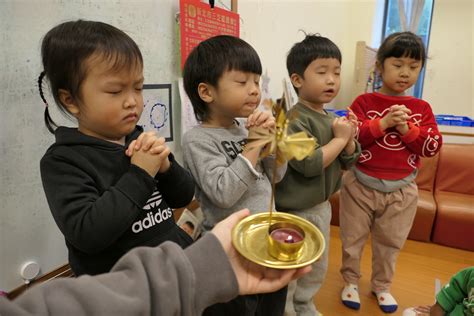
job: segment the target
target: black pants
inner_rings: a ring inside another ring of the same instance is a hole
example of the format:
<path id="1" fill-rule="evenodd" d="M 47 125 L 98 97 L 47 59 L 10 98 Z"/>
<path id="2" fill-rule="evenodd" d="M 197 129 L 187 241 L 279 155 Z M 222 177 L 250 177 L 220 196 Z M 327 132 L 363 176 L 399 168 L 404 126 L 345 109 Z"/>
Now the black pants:
<path id="1" fill-rule="evenodd" d="M 283 316 L 286 304 L 287 286 L 277 291 L 272 293 L 252 295 L 239 296 L 229 302 L 216 304 L 204 309 L 203 316 Z"/>

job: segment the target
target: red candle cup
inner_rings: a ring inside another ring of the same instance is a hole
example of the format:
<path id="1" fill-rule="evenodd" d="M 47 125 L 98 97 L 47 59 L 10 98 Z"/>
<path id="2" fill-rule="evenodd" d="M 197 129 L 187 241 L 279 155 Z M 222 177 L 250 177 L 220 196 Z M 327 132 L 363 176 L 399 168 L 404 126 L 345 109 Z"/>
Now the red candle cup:
<path id="1" fill-rule="evenodd" d="M 298 259 L 301 253 L 304 242 L 305 234 L 303 229 L 296 225 L 288 222 L 278 222 L 270 226 L 268 238 L 270 255 L 279 260 L 286 261 L 292 261 Z"/>
<path id="2" fill-rule="evenodd" d="M 275 240 L 282 243 L 294 243 L 299 242 L 303 240 L 303 235 L 296 230 L 291 228 L 278 228 L 274 230 L 273 230 L 270 235 Z"/>

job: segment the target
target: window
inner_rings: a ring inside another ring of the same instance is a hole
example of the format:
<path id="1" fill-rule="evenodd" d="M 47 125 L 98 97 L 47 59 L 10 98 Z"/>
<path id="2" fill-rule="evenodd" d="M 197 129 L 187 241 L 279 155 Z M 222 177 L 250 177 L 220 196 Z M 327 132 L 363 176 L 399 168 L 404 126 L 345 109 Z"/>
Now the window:
<path id="1" fill-rule="evenodd" d="M 383 29 L 383 38 L 395 32 L 399 32 L 405 30 L 409 30 L 415 33 L 422 38 L 426 48 L 428 50 L 429 39 L 434 1 L 435 0 L 385 0 L 385 9 Z M 421 99 L 422 94 L 424 77 L 425 73 L 426 65 L 425 65 L 411 94 Z M 403 22 L 405 24 L 405 28 L 401 27 Z"/>

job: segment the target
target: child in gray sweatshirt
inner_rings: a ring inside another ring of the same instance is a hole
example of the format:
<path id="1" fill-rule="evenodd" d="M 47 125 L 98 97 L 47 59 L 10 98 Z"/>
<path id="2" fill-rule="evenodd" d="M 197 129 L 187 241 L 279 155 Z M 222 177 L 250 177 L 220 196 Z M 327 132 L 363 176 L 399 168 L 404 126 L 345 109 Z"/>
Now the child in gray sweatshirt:
<path id="1" fill-rule="evenodd" d="M 210 230 L 218 222 L 237 210 L 247 207 L 253 213 L 268 211 L 271 194 L 271 172 L 275 159 L 271 156 L 261 160 L 259 158 L 262 147 L 251 147 L 245 146 L 249 130 L 256 127 L 275 129 L 275 119 L 271 113 L 257 110 L 261 96 L 259 82 L 262 69 L 259 57 L 253 48 L 243 40 L 230 36 L 216 36 L 200 43 L 190 54 L 185 64 L 183 73 L 184 87 L 192 103 L 196 118 L 201 124 L 185 133 L 183 141 L 184 164 L 191 172 L 197 185 L 196 196 L 200 203 L 204 216 L 204 230 Z M 286 293 L 285 288 L 277 292 L 263 295 L 241 296 L 228 303 L 215 305 L 205 310 L 204 315 L 283 315 Z M 287 169 L 286 165 L 278 167 L 276 182 L 281 179 Z"/>

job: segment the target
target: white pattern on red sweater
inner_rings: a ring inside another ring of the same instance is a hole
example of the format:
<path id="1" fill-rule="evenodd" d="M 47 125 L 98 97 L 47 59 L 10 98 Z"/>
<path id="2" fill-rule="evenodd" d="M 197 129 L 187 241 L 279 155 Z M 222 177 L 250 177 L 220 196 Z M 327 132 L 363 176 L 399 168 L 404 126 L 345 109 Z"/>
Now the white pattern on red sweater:
<path id="1" fill-rule="evenodd" d="M 390 180 L 398 180 L 406 177 L 419 167 L 419 156 L 432 157 L 440 150 L 442 139 L 430 106 L 426 101 L 409 96 L 389 96 L 374 92 L 361 95 L 354 100 L 351 109 L 358 118 L 358 127 L 357 138 L 362 148 L 362 152 L 356 167 L 363 172 L 373 177 Z M 408 122 L 409 132 L 402 136 L 395 128 L 389 128 L 382 132 L 380 125 L 380 119 L 388 113 L 390 106 L 398 104 L 405 106 L 412 111 Z"/>

